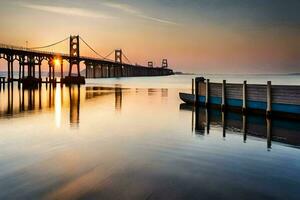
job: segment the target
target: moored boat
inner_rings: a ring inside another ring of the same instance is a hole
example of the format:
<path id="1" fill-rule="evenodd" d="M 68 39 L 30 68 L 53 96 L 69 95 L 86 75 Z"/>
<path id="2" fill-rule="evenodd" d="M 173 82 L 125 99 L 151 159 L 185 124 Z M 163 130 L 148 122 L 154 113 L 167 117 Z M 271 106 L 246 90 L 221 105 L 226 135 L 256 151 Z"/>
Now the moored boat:
<path id="1" fill-rule="evenodd" d="M 194 104 L 195 102 L 195 95 L 186 93 L 181 93 L 180 91 L 179 95 L 180 99 L 184 102 L 188 104 Z"/>

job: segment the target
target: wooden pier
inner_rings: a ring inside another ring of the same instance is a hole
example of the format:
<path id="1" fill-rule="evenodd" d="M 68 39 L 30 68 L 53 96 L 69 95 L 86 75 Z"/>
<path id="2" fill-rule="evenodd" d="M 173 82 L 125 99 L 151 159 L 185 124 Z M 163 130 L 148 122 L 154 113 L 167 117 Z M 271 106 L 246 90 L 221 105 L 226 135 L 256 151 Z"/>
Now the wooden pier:
<path id="1" fill-rule="evenodd" d="M 234 109 L 243 112 L 252 112 L 263 113 L 269 116 L 274 114 L 279 115 L 289 115 L 296 118 L 300 118 L 300 86 L 282 85 L 272 85 L 271 81 L 268 81 L 266 85 L 260 84 L 247 84 L 246 80 L 242 84 L 228 83 L 225 80 L 221 83 L 211 83 L 209 79 L 205 79 L 202 77 L 195 78 L 195 95 L 180 93 L 181 98 L 186 102 L 193 102 L 199 105 L 219 107 L 223 110 L 229 109 L 233 110 Z"/>

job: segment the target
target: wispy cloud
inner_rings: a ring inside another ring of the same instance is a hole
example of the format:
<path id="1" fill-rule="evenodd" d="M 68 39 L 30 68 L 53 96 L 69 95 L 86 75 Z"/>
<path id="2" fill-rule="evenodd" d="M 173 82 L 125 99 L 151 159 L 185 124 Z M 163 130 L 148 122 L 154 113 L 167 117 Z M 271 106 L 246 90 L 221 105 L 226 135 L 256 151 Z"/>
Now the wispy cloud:
<path id="1" fill-rule="evenodd" d="M 135 8 L 134 8 L 127 4 L 118 3 L 108 2 L 107 2 L 102 4 L 106 5 L 105 6 L 121 10 L 122 11 L 133 14 L 138 14 L 141 12 Z"/>
<path id="2" fill-rule="evenodd" d="M 37 10 L 54 13 L 65 15 L 74 16 L 86 17 L 91 18 L 100 18 L 104 19 L 115 18 L 113 17 L 105 14 L 101 14 L 90 10 L 80 8 L 72 7 L 53 6 L 47 5 L 34 4 L 30 4 L 20 3 L 19 5 L 23 7 L 32 9 Z"/>
<path id="3" fill-rule="evenodd" d="M 156 18 L 144 15 L 138 15 L 139 17 L 150 20 L 162 23 L 174 25 L 180 25 L 178 23 L 163 19 Z"/>
<path id="4" fill-rule="evenodd" d="M 114 8 L 133 15 L 137 17 L 149 20 L 161 23 L 173 25 L 180 25 L 177 23 L 169 20 L 157 18 L 142 14 L 142 12 L 136 8 L 133 7 L 127 4 L 117 3 L 109 2 L 105 2 L 104 5 L 111 8 Z"/>

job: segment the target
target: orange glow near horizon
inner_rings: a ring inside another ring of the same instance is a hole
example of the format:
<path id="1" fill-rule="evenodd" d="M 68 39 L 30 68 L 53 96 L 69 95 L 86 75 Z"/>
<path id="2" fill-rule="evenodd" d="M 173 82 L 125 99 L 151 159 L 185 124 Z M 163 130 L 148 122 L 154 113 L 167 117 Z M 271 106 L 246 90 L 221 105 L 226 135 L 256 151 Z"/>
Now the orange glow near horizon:
<path id="1" fill-rule="evenodd" d="M 55 59 L 54 62 L 55 65 L 58 66 L 62 63 L 61 62 L 59 59 Z"/>
<path id="2" fill-rule="evenodd" d="M 293 9 L 295 4 L 283 2 L 277 5 L 271 5 L 254 1 L 237 5 L 232 1 L 227 2 L 228 6 L 216 2 L 208 5 L 200 1 L 192 1 L 182 4 L 176 3 L 172 6 L 168 6 L 164 3 L 148 1 L 124 2 L 120 0 L 112 1 L 101 0 L 97 1 L 86 1 L 91 3 L 74 3 L 70 1 L 61 1 L 55 6 L 53 2 L 44 0 L 42 4 L 32 0 L 16 3 L 7 0 L 2 2 L 0 9 L 0 25 L 3 30 L 0 34 L 0 43 L 11 44 L 18 46 L 25 46 L 27 40 L 30 47 L 49 45 L 59 41 L 63 42 L 42 50 L 53 52 L 69 54 L 69 40 L 62 40 L 70 35 L 80 35 L 98 54 L 105 56 L 115 49 L 121 48 L 130 61 L 135 64 L 147 65 L 148 61 L 153 61 L 155 66 L 161 66 L 162 58 L 167 58 L 170 67 L 176 71 L 203 73 L 266 73 L 270 71 L 279 73 L 286 72 L 299 72 L 299 57 L 300 53 L 299 24 L 300 18 L 295 18 L 297 13 Z M 81 41 L 80 46 L 80 56 L 99 57 Z M 285 13 L 285 20 L 280 20 L 282 13 L 276 12 L 282 5 L 291 10 Z M 6 66 L 0 58 L 0 71 L 6 70 Z M 252 10 L 257 10 L 257 14 L 253 14 Z M 114 53 L 108 59 L 114 59 Z M 60 65 L 59 61 L 55 61 L 55 65 Z"/>

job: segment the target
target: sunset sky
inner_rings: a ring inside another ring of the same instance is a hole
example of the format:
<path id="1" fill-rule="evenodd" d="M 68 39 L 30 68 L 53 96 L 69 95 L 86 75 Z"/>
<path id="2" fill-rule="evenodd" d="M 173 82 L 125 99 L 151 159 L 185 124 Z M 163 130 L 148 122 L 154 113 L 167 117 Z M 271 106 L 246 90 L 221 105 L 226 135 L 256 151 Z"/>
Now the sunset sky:
<path id="1" fill-rule="evenodd" d="M 300 0 L 180 0 L 83 0 L 0 0 L 0 43 L 25 46 L 27 40 L 29 47 L 49 44 L 65 38 L 72 34 L 78 34 L 94 47 L 100 54 L 105 55 L 117 48 L 122 48 L 131 61 L 146 65 L 147 61 L 153 60 L 156 65 L 161 65 L 162 58 L 168 58 L 170 64 L 175 71 L 206 73 L 283 73 L 300 72 Z M 68 42 L 53 49 L 46 49 L 61 52 L 68 52 Z M 81 55 L 96 56 L 82 45 Z M 4 70 L 3 61 L 1 70 Z"/>

